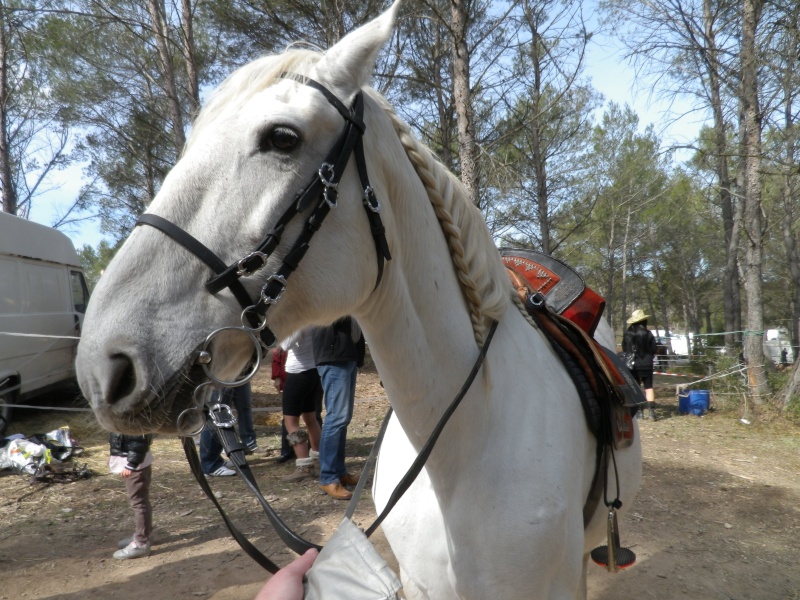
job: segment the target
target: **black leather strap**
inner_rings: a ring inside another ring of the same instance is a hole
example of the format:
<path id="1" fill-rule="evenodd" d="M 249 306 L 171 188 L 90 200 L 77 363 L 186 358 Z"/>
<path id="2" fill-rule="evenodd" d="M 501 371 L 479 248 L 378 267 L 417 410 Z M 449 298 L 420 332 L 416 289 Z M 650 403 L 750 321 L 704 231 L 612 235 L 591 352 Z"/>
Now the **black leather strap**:
<path id="1" fill-rule="evenodd" d="M 210 418 L 208 422 L 234 465 L 241 478 L 256 497 L 274 530 L 286 546 L 298 554 L 302 554 L 310 548 L 321 549 L 321 547 L 304 539 L 293 531 L 279 516 L 264 497 L 246 460 L 244 452 L 245 448 L 232 429 L 218 426 Z M 275 573 L 278 567 L 249 541 L 237 528 L 225 512 L 215 495 L 203 473 L 199 458 L 192 437 L 183 437 L 182 444 L 192 472 L 201 488 L 217 509 L 231 534 L 244 551 L 260 565 L 271 573 Z"/>
<path id="2" fill-rule="evenodd" d="M 375 245 L 377 261 L 377 275 L 373 292 L 381 282 L 384 269 L 384 260 L 391 260 L 391 256 L 380 214 L 380 205 L 369 182 L 363 146 L 363 138 L 359 138 L 354 149 L 354 156 L 364 196 L 363 202 Z"/>
<path id="3" fill-rule="evenodd" d="M 289 79 L 313 88 L 323 94 L 330 104 L 336 108 L 343 118 L 357 127 L 362 135 L 365 131 L 365 126 L 363 122 L 363 115 L 357 115 L 346 107 L 337 97 L 324 86 L 315 80 L 307 76 L 289 72 L 282 72 L 280 78 Z"/>
<path id="4" fill-rule="evenodd" d="M 385 508 L 365 532 L 367 537 L 371 536 L 414 481 L 424 466 L 446 424 L 469 390 L 482 365 L 498 325 L 498 321 L 493 321 L 484 343 L 470 373 L 459 392 L 445 411 L 412 465 L 393 491 Z"/>
<path id="5" fill-rule="evenodd" d="M 225 513 L 210 487 L 201 469 L 200 460 L 195 447 L 192 437 L 183 437 L 182 442 L 183 448 L 192 472 L 202 489 L 218 510 L 231 534 L 243 550 L 261 566 L 272 574 L 276 573 L 280 568 L 256 548 L 236 527 Z"/>
<path id="6" fill-rule="evenodd" d="M 390 407 L 387 412 L 374 442 L 373 447 L 367 459 L 358 482 L 345 512 L 345 518 L 352 519 L 356 507 L 366 485 L 369 473 L 373 472 L 373 466 L 378 456 L 393 409 Z"/>
<path id="7" fill-rule="evenodd" d="M 312 543 L 304 539 L 293 531 L 280 517 L 270 505 L 261 492 L 246 460 L 244 452 L 245 447 L 239 440 L 235 432 L 232 428 L 219 427 L 210 419 L 211 427 L 242 478 L 254 494 L 265 513 L 273 528 L 284 543 L 292 550 L 298 554 L 302 554 L 309 549 L 314 548 L 320 550 L 321 546 Z"/>
<path id="8" fill-rule="evenodd" d="M 461 402 L 471 386 L 482 365 L 498 325 L 498 321 L 493 321 L 484 344 L 471 371 L 459 392 L 445 411 L 410 468 L 394 489 L 385 508 L 366 532 L 367 538 L 373 533 L 404 494 L 422 470 L 446 424 Z M 297 553 L 302 555 L 308 548 L 322 548 L 303 539 L 286 525 L 263 497 L 258 487 L 244 455 L 244 448 L 232 428 L 218 426 L 213 419 L 208 419 L 210 424 L 241 477 L 256 496 L 276 532 L 288 547 Z M 261 565 L 269 571 L 272 563 L 245 538 L 232 523 L 215 497 L 202 473 L 192 438 L 183 438 L 184 449 L 193 472 L 205 493 L 212 501 L 222 516 L 230 532 L 243 549 Z M 390 407 L 385 417 L 346 512 L 345 516 L 349 518 L 353 515 L 357 502 L 361 495 L 366 484 L 368 475 L 378 455 L 392 411 Z"/>
<path id="9" fill-rule="evenodd" d="M 135 226 L 148 225 L 164 233 L 206 264 L 216 273 L 223 273 L 227 268 L 225 263 L 203 244 L 187 232 L 165 219 L 153 213 L 143 213 L 137 220 Z M 235 279 L 226 285 L 243 308 L 251 307 L 254 303 L 239 280 Z M 254 328 L 258 325 L 256 315 L 248 313 L 248 319 Z"/>

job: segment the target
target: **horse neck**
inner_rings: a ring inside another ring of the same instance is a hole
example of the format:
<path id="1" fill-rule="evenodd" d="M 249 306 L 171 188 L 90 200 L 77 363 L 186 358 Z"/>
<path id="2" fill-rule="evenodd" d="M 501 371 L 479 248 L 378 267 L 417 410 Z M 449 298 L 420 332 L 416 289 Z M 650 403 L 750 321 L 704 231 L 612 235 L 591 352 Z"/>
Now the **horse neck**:
<path id="1" fill-rule="evenodd" d="M 358 317 L 388 396 L 406 433 L 414 445 L 419 447 L 425 440 L 447 405 L 461 387 L 479 351 L 470 316 L 441 227 L 419 178 L 411 171 L 407 177 L 400 177 L 393 188 L 391 244 L 393 258 L 387 266 L 384 281 Z"/>
<path id="2" fill-rule="evenodd" d="M 384 292 L 367 313 L 359 316 L 371 353 L 388 396 L 404 429 L 414 445 L 419 446 L 427 437 L 449 402 L 461 386 L 479 350 L 477 346 L 468 313 L 451 265 L 442 258 L 450 260 L 446 253 L 420 261 L 421 257 L 412 258 L 402 253 L 393 256 Z"/>

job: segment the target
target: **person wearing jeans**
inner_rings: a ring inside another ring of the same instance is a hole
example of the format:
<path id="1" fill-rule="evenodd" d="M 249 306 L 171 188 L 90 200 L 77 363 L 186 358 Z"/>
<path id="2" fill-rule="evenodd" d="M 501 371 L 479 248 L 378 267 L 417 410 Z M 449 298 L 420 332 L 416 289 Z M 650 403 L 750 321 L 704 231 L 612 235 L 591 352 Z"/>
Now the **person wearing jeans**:
<path id="1" fill-rule="evenodd" d="M 251 454 L 259 448 L 256 440 L 252 412 L 252 394 L 250 382 L 236 388 L 225 388 L 222 393 L 221 403 L 234 406 L 236 410 L 237 425 L 241 441 L 247 447 L 246 454 Z M 203 473 L 209 476 L 232 476 L 236 473 L 222 457 L 223 448 L 213 430 L 211 425 L 207 423 L 200 436 L 200 459 Z"/>
<path id="2" fill-rule="evenodd" d="M 353 496 L 345 487 L 357 484 L 359 477 L 348 473 L 345 466 L 345 449 L 347 430 L 353 414 L 356 380 L 358 368 L 363 365 L 365 350 L 364 338 L 356 321 L 350 317 L 343 317 L 328 327 L 315 329 L 313 335 L 314 358 L 322 383 L 326 413 L 322 429 L 319 453 L 320 472 L 319 476 L 320 488 L 333 498 L 347 500 Z"/>

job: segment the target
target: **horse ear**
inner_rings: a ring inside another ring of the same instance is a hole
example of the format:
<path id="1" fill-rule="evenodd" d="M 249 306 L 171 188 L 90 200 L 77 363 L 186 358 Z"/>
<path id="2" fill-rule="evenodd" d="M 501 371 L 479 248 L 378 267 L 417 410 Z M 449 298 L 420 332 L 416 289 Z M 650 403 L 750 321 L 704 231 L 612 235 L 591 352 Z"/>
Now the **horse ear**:
<path id="1" fill-rule="evenodd" d="M 397 11 L 401 0 L 395 0 L 391 7 L 377 18 L 347 35 L 327 51 L 316 67 L 317 71 L 325 74 L 325 78 L 335 87 L 339 87 L 351 91 L 358 89 L 369 83 L 378 53 L 390 38 L 394 28 Z"/>

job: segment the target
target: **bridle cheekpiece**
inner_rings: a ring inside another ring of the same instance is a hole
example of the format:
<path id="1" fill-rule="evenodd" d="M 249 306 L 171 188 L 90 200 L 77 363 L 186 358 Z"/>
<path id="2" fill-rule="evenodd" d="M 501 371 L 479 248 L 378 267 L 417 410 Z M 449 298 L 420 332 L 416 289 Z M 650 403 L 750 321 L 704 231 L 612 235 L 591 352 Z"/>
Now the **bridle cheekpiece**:
<path id="1" fill-rule="evenodd" d="M 209 378 L 208 382 L 201 383 L 194 392 L 196 406 L 191 410 L 201 410 L 197 401 L 201 395 L 199 391 L 209 385 L 218 388 L 235 387 L 249 381 L 257 371 L 263 355 L 262 347 L 271 348 L 276 344 L 276 337 L 267 324 L 267 310 L 281 299 L 291 275 L 297 268 L 308 249 L 311 238 L 316 233 L 331 210 L 336 208 L 338 203 L 338 187 L 350 158 L 354 157 L 363 193 L 363 203 L 375 245 L 377 258 L 376 290 L 382 278 L 385 260 L 392 260 L 380 214 L 381 206 L 369 182 L 363 145 L 364 125 L 364 92 L 358 91 L 349 109 L 328 89 L 313 79 L 292 73 L 282 73 L 281 78 L 290 79 L 318 90 L 345 119 L 345 128 L 309 183 L 297 193 L 291 204 L 253 250 L 229 266 L 206 246 L 186 231 L 164 218 L 151 213 L 141 214 L 135 226 L 147 225 L 159 230 L 205 263 L 215 274 L 204 284 L 208 292 L 214 294 L 228 287 L 243 309 L 241 315 L 242 327 L 225 327 L 212 332 L 201 346 L 197 360 Z M 233 381 L 220 380 L 211 373 L 211 355 L 209 349 L 212 340 L 222 331 L 239 330 L 245 332 L 254 344 L 255 359 L 254 365 L 247 374 Z M 267 277 L 257 300 L 253 301 L 239 278 L 252 276 L 263 268 L 280 242 L 286 226 L 295 217 L 313 206 L 313 210 L 305 221 L 303 228 L 276 271 Z M 183 418 L 183 414 L 178 420 L 178 428 Z"/>

